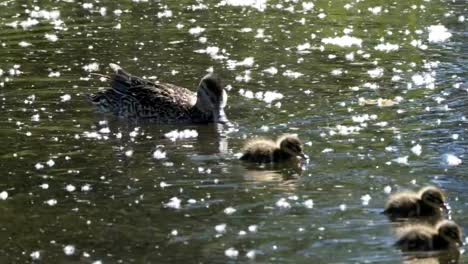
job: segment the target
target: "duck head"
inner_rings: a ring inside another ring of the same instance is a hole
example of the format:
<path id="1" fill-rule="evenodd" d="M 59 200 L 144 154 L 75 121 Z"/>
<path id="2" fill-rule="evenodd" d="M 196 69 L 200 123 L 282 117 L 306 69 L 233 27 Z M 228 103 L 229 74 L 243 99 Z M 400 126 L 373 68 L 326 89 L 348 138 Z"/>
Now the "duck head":
<path id="1" fill-rule="evenodd" d="M 285 134 L 287 135 L 284 135 L 278 139 L 278 145 L 281 150 L 282 151 L 294 157 L 300 157 L 307 160 L 307 156 L 304 154 L 303 149 L 302 141 L 295 135 L 289 134 Z"/>
<path id="2" fill-rule="evenodd" d="M 213 74 L 209 74 L 202 78 L 198 87 L 196 107 L 205 114 L 213 116 L 213 122 L 218 123 L 227 124 L 229 122 L 224 111 L 227 101 L 227 94 L 220 79 Z"/>
<path id="3" fill-rule="evenodd" d="M 437 229 L 440 236 L 444 238 L 446 240 L 453 244 L 463 245 L 461 228 L 454 222 L 449 220 L 445 220 L 440 222 L 437 226 Z"/>
<path id="4" fill-rule="evenodd" d="M 441 190 L 435 187 L 431 186 L 422 189 L 420 193 L 421 193 L 421 200 L 432 207 L 442 209 L 446 209 L 445 200 L 444 195 Z"/>

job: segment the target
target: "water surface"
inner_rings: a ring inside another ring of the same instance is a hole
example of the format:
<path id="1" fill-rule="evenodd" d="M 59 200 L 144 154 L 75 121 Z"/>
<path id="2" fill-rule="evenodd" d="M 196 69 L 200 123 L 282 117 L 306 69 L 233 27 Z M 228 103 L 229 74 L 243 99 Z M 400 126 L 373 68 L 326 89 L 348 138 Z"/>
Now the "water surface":
<path id="1" fill-rule="evenodd" d="M 0 102 L 2 113 L 0 129 L 1 160 L 0 203 L 0 261 L 6 263 L 42 262 L 47 263 L 230 263 L 251 261 L 264 263 L 401 263 L 401 254 L 391 246 L 394 241 L 389 221 L 380 214 L 389 192 L 435 184 L 446 192 L 453 220 L 468 230 L 467 125 L 467 6 L 465 1 L 309 1 L 88 1 L 43 1 L 36 3 L 3 0 L 0 4 Z M 195 89 L 198 82 L 208 71 L 215 71 L 229 86 L 228 117 L 239 125 L 236 129 L 221 128 L 215 125 L 183 126 L 132 123 L 96 111 L 83 95 L 108 87 L 90 72 L 109 73 L 108 63 L 117 63 L 134 74 Z M 312 158 L 302 171 L 293 168 L 272 166 L 261 167 L 237 161 L 236 156 L 245 140 L 257 136 L 274 138 L 284 133 L 297 133 L 305 142 L 305 151 Z M 172 130 L 195 130 L 199 136 L 172 141 L 164 135 Z M 468 261 L 462 253 L 460 263 Z"/>

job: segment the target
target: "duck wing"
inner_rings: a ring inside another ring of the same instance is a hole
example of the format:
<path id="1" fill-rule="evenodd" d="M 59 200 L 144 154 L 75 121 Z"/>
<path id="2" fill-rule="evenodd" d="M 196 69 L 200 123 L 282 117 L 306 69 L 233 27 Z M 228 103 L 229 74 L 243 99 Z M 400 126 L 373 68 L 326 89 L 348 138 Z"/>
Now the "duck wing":
<path id="1" fill-rule="evenodd" d="M 196 95 L 188 89 L 167 83 L 156 83 L 128 73 L 119 66 L 115 64 L 110 65 L 114 72 L 109 78 L 110 80 L 111 89 L 90 96 L 91 101 L 100 106 L 101 109 L 128 118 L 150 118 L 157 122 L 166 123 L 182 121 L 189 118 L 189 113 L 196 101 Z"/>

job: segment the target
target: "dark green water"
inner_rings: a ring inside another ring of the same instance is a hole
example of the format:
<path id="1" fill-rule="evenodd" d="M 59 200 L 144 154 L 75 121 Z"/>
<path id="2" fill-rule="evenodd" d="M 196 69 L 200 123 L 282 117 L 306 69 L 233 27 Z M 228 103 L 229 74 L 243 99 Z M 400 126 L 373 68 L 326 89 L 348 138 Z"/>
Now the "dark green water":
<path id="1" fill-rule="evenodd" d="M 0 263 L 94 263 L 226 263 L 247 262 L 270 263 L 400 263 L 402 255 L 391 246 L 394 241 L 388 220 L 381 214 L 388 190 L 416 189 L 429 184 L 438 186 L 446 192 L 452 211 L 451 218 L 468 230 L 467 119 L 468 108 L 467 63 L 467 5 L 465 1 L 369 1 L 316 0 L 310 5 L 295 1 L 251 1 L 62 1 L 16 1 L 0 0 L 0 145 L 0 191 L 5 200 L 0 200 Z M 95 111 L 83 95 L 108 87 L 82 67 L 96 62 L 100 73 L 109 73 L 107 63 L 119 63 L 130 72 L 194 89 L 200 79 L 210 67 L 232 87 L 226 111 L 229 118 L 239 124 L 238 129 L 220 132 L 216 126 L 175 126 L 130 123 Z M 286 168 L 260 168 L 235 160 L 245 139 L 255 136 L 275 137 L 287 132 L 297 133 L 306 143 L 305 150 L 311 159 L 302 172 Z M 190 129 L 198 132 L 198 137 L 171 141 L 163 135 L 176 129 Z M 268 104 L 257 92 L 273 92 L 283 95 Z M 154 159 L 153 152 L 158 149 L 166 153 L 166 159 Z M 181 201 L 179 209 L 166 206 L 175 197 Z M 235 6 L 235 2 L 258 2 L 252 6 Z M 468 263 L 468 258 L 462 253 L 460 263 Z M 360 197 L 371 197 L 366 205 Z"/>

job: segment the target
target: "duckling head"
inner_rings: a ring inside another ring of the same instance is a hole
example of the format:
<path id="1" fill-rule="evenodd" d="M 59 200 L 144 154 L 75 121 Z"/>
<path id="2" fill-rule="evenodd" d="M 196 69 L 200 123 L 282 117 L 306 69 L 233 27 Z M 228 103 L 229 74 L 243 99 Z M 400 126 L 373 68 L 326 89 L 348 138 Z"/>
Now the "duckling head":
<path id="1" fill-rule="evenodd" d="M 423 188 L 420 193 L 421 193 L 421 200 L 425 203 L 431 206 L 431 207 L 438 208 L 446 209 L 445 200 L 444 195 L 441 190 L 435 187 L 431 186 L 428 187 L 424 188 Z"/>
<path id="2" fill-rule="evenodd" d="M 198 87 L 196 107 L 205 114 L 213 116 L 213 121 L 216 123 L 220 123 L 224 124 L 229 122 L 224 111 L 227 101 L 227 94 L 220 79 L 213 74 L 209 74 L 202 78 Z"/>
<path id="3" fill-rule="evenodd" d="M 295 135 L 290 134 L 286 134 L 278 139 L 278 143 L 280 150 L 294 157 L 298 157 L 298 156 L 304 159 L 307 159 L 307 156 L 304 154 L 301 140 Z"/>
<path id="4" fill-rule="evenodd" d="M 440 222 L 437 226 L 437 229 L 440 236 L 444 238 L 446 240 L 453 244 L 463 245 L 461 228 L 454 222 L 449 220 L 445 220 Z"/>

